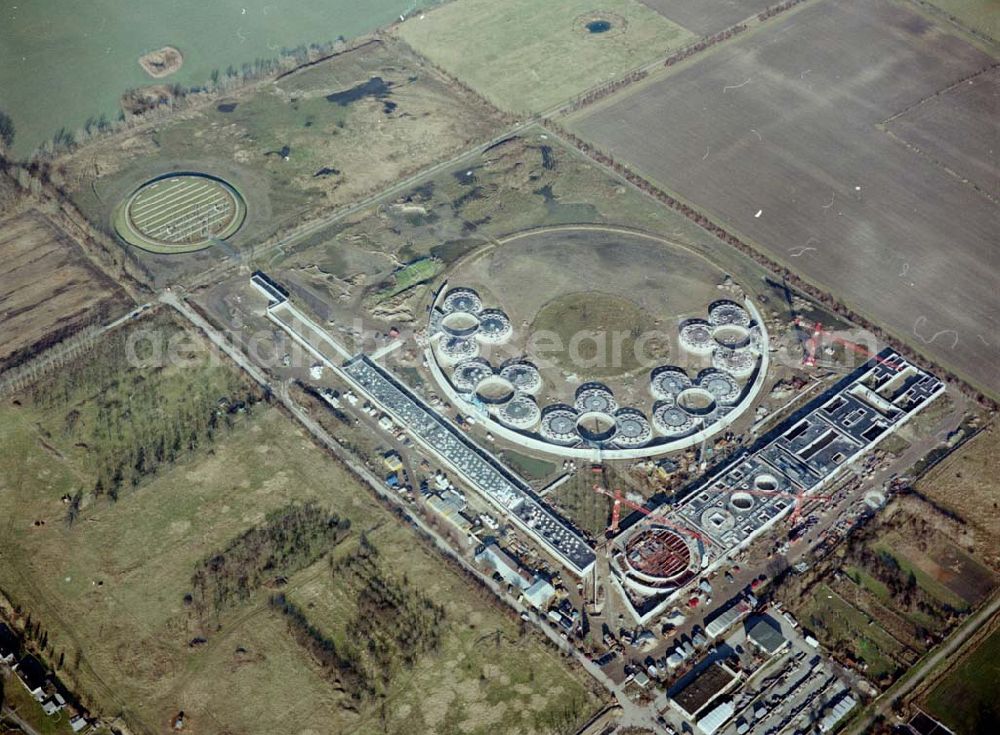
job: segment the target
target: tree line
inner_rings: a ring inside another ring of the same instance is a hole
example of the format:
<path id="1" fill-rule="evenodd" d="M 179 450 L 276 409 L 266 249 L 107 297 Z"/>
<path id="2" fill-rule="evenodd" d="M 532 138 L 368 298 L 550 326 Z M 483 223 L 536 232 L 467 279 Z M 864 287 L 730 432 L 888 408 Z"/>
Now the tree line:
<path id="1" fill-rule="evenodd" d="M 358 549 L 329 565 L 333 581 L 339 590 L 351 596 L 355 612 L 344 625 L 347 636 L 346 642 L 339 645 L 310 621 L 302 610 L 282 594 L 271 596 L 270 605 L 284 615 L 293 636 L 314 658 L 325 671 L 329 680 L 355 700 L 368 700 L 385 695 L 395 676 L 402 670 L 412 668 L 424 653 L 435 650 L 440 646 L 446 613 L 444 608 L 415 588 L 406 577 L 390 573 L 374 545 L 362 534 Z"/>
<path id="2" fill-rule="evenodd" d="M 94 499 L 105 497 L 114 502 L 124 490 L 137 487 L 143 480 L 208 445 L 235 425 L 240 413 L 249 412 L 264 397 L 258 388 L 227 367 L 210 365 L 207 358 L 200 364 L 183 368 L 132 366 L 130 360 L 141 355 L 138 348 L 130 355 L 129 339 L 138 325 L 149 326 L 145 349 L 162 352 L 184 330 L 168 317 L 135 324 L 132 329 L 117 329 L 81 349 L 81 354 L 27 388 L 26 394 L 34 406 L 46 414 L 38 427 L 44 438 L 86 450 L 87 490 Z M 70 497 L 66 519 L 70 526 L 80 512 L 81 489 Z"/>
<path id="3" fill-rule="evenodd" d="M 248 530 L 233 540 L 223 549 L 200 562 L 191 578 L 192 591 L 187 599 L 202 618 L 220 613 L 250 598 L 251 594 L 269 582 L 274 582 L 310 565 L 333 549 L 348 533 L 351 527 L 350 520 L 328 512 L 311 502 L 304 504 L 291 504 L 269 513 L 262 525 Z"/>

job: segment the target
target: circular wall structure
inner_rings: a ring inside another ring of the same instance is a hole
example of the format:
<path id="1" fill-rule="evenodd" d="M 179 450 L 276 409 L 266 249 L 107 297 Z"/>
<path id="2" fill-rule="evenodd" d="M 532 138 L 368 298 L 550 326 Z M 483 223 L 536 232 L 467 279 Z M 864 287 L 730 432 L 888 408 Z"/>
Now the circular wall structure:
<path id="1" fill-rule="evenodd" d="M 714 368 L 738 378 L 748 378 L 753 372 L 757 362 L 753 353 L 749 350 L 733 350 L 718 346 L 712 353 L 712 363 Z"/>
<path id="2" fill-rule="evenodd" d="M 712 414 L 716 408 L 716 401 L 714 395 L 709 391 L 700 387 L 692 387 L 685 390 L 677 396 L 676 407 L 693 416 L 703 417 Z"/>
<path id="3" fill-rule="evenodd" d="M 574 406 L 579 412 L 590 412 L 610 414 L 617 410 L 618 406 L 613 394 L 607 387 L 597 384 L 588 384 L 578 389 Z"/>
<path id="4" fill-rule="evenodd" d="M 666 436 L 675 436 L 689 433 L 696 427 L 696 420 L 685 411 L 672 405 L 661 405 L 653 413 L 653 425 L 657 431 Z"/>
<path id="5" fill-rule="evenodd" d="M 658 594 L 678 588 L 691 579 L 700 565 L 700 555 L 692 550 L 691 543 L 676 531 L 662 525 L 654 524 L 639 528 L 627 536 L 612 560 L 612 566 L 626 586 L 642 594 Z"/>
<path id="6" fill-rule="evenodd" d="M 744 326 L 733 324 L 725 324 L 715 328 L 711 336 L 717 344 L 723 347 L 731 349 L 741 349 L 747 347 L 751 344 L 751 337 L 750 330 Z"/>
<path id="7" fill-rule="evenodd" d="M 479 296 L 474 290 L 466 288 L 456 288 L 448 292 L 442 305 L 442 310 L 447 314 L 455 312 L 461 312 L 477 314 L 482 310 L 482 302 Z"/>
<path id="8" fill-rule="evenodd" d="M 529 430 L 537 425 L 541 415 L 540 410 L 532 398 L 523 394 L 518 394 L 511 401 L 499 408 L 497 415 L 498 419 L 505 424 L 519 430 Z"/>
<path id="9" fill-rule="evenodd" d="M 667 367 L 662 367 L 653 372 L 650 383 L 650 390 L 653 396 L 659 400 L 674 401 L 679 393 L 693 385 L 690 378 L 681 368 Z"/>
<path id="10" fill-rule="evenodd" d="M 485 378 L 477 384 L 475 389 L 476 397 L 483 403 L 487 405 L 498 405 L 506 403 L 512 399 L 515 393 L 515 388 L 511 382 L 498 375 L 492 375 Z"/>
<path id="11" fill-rule="evenodd" d="M 455 311 L 445 314 L 441 321 L 441 328 L 447 334 L 454 337 L 470 337 L 476 334 L 480 327 L 480 321 L 478 317 L 475 313 L 464 311 Z"/>
<path id="12" fill-rule="evenodd" d="M 749 327 L 751 320 L 749 313 L 742 306 L 735 302 L 727 300 L 720 300 L 709 306 L 709 323 L 714 326 L 733 325 L 743 327 Z"/>
<path id="13" fill-rule="evenodd" d="M 617 431 L 617 422 L 611 414 L 603 411 L 588 411 L 578 415 L 576 426 L 577 433 L 583 440 L 598 443 L 610 441 L 615 435 Z"/>
<path id="14" fill-rule="evenodd" d="M 478 355 L 478 346 L 474 340 L 466 337 L 448 337 L 441 341 L 439 346 L 439 350 L 444 360 L 452 365 L 474 357 Z"/>
<path id="15" fill-rule="evenodd" d="M 452 374 L 452 382 L 455 388 L 463 392 L 473 392 L 480 383 L 491 376 L 494 372 L 488 362 L 481 358 L 473 358 L 457 364 Z"/>
<path id="16" fill-rule="evenodd" d="M 732 405 L 738 400 L 741 393 L 741 387 L 734 378 L 727 373 L 710 368 L 698 376 L 697 384 L 713 395 L 718 403 L 724 405 Z"/>
<path id="17" fill-rule="evenodd" d="M 232 185 L 220 178 L 205 173 L 186 172 L 163 175 L 146 182 L 133 192 L 116 210 L 114 218 L 114 229 L 125 242 L 156 253 L 182 253 L 200 250 L 233 236 L 240 228 L 246 216 L 246 205 L 242 196 Z"/>
<path id="18" fill-rule="evenodd" d="M 718 300 L 718 286 L 726 275 L 702 256 L 665 240 L 622 229 L 572 226 L 520 233 L 463 257 L 453 266 L 431 305 L 426 356 L 429 370 L 451 400 L 471 404 L 496 436 L 533 450 L 580 458 L 641 458 L 683 449 L 703 441 L 728 427 L 754 403 L 767 371 L 766 336 L 756 307 Z M 537 395 L 538 420 L 511 415 L 505 408 L 525 395 Z M 456 377 L 457 366 L 479 356 L 492 375 L 503 379 L 503 391 L 491 390 L 501 384 L 470 368 Z M 680 343 L 687 370 L 669 364 Z M 629 359 L 628 349 L 652 343 L 641 359 Z M 594 360 L 616 345 L 625 347 L 623 356 L 612 350 L 606 361 Z M 714 358 L 729 368 L 712 367 Z M 490 390 L 477 391 L 480 381 Z"/>
<path id="19" fill-rule="evenodd" d="M 713 336 L 713 328 L 707 321 L 700 319 L 692 319 L 687 321 L 681 326 L 679 338 L 682 346 L 685 350 L 697 354 L 710 354 L 716 345 Z"/>
<path id="20" fill-rule="evenodd" d="M 504 342 L 511 336 L 513 330 L 510 320 L 505 313 L 497 309 L 486 309 L 478 314 L 479 328 L 476 336 L 480 341 L 492 344 L 500 344 Z"/>
<path id="21" fill-rule="evenodd" d="M 540 432 L 543 437 L 552 443 L 569 445 L 577 443 L 580 438 L 577 432 L 577 412 L 567 406 L 550 407 L 542 413 Z"/>
<path id="22" fill-rule="evenodd" d="M 542 384 L 540 375 L 536 367 L 532 364 L 525 361 L 507 363 L 501 368 L 500 375 L 513 383 L 519 392 L 534 394 L 539 390 Z"/>
<path id="23" fill-rule="evenodd" d="M 652 430 L 649 422 L 641 412 L 635 409 L 625 408 L 620 410 L 615 414 L 616 426 L 615 443 L 623 447 L 638 447 L 647 444 L 652 438 Z"/>

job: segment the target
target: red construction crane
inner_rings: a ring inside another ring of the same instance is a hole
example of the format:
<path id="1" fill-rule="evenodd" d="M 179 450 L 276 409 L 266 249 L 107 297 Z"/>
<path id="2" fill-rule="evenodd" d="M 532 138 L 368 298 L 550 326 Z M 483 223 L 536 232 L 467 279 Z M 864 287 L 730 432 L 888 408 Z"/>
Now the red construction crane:
<path id="1" fill-rule="evenodd" d="M 789 520 L 790 524 L 794 526 L 801 512 L 802 506 L 807 502 L 814 500 L 826 501 L 834 499 L 831 495 L 796 493 L 787 491 L 769 490 L 761 490 L 757 489 L 745 490 L 741 490 L 734 491 L 746 493 L 751 495 L 780 496 L 794 499 L 794 507 L 793 512 Z"/>
<path id="2" fill-rule="evenodd" d="M 704 537 L 692 529 L 688 528 L 662 516 L 653 513 L 642 505 L 625 499 L 619 490 L 610 491 L 598 485 L 593 485 L 594 491 L 612 498 L 614 502 L 612 512 L 611 524 L 607 530 L 610 535 L 618 534 L 621 506 L 625 505 L 632 509 L 640 512 L 656 522 L 700 540 Z"/>
<path id="3" fill-rule="evenodd" d="M 816 355 L 822 338 L 844 346 L 868 360 L 873 359 L 880 363 L 889 367 L 895 371 L 899 371 L 901 366 L 874 353 L 865 347 L 823 329 L 819 322 L 812 323 L 798 315 L 794 322 L 796 326 L 806 329 L 811 330 L 811 334 L 805 343 L 805 354 L 803 360 L 803 366 L 816 366 Z"/>

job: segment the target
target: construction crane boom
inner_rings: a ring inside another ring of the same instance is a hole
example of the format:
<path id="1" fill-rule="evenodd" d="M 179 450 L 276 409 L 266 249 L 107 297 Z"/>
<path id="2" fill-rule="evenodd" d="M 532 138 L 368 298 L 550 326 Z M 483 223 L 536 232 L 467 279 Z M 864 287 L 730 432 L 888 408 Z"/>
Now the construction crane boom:
<path id="1" fill-rule="evenodd" d="M 622 496 L 620 490 L 610 491 L 596 484 L 593 488 L 595 492 L 602 494 L 613 499 L 612 522 L 607 531 L 613 535 L 618 532 L 618 523 L 620 519 L 620 509 L 622 504 L 642 513 L 654 521 L 700 540 L 704 537 L 697 532 L 670 519 L 652 512 L 640 504 L 632 502 Z"/>

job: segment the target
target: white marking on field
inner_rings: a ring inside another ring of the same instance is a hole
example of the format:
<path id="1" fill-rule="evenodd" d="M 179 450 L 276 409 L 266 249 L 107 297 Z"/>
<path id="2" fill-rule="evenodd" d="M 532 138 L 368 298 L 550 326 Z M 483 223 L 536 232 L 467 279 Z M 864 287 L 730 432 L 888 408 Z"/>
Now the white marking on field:
<path id="1" fill-rule="evenodd" d="M 196 202 L 212 195 L 211 191 L 201 187 L 196 187 L 185 191 L 182 195 L 174 196 L 157 203 L 153 206 L 132 214 L 133 220 L 147 223 L 151 225 L 156 223 L 160 218 L 169 217 L 181 210 L 190 202 Z"/>
<path id="2" fill-rule="evenodd" d="M 812 247 L 811 243 L 819 241 L 814 237 L 810 237 L 803 246 L 794 246 L 788 250 L 791 257 L 800 257 L 805 253 L 811 251 L 817 251 L 817 247 Z"/>
<path id="3" fill-rule="evenodd" d="M 754 133 L 757 137 L 760 142 L 763 142 L 763 139 L 761 135 L 758 131 L 754 129 L 750 129 L 750 132 Z"/>
<path id="4" fill-rule="evenodd" d="M 137 213 L 145 213 L 178 199 L 182 198 L 190 191 L 201 190 L 204 186 L 204 182 L 196 181 L 189 181 L 181 183 L 172 182 L 155 191 L 145 192 L 139 196 L 133 206 L 133 211 Z"/>
<path id="5" fill-rule="evenodd" d="M 944 329 L 936 332 L 928 338 L 921 334 L 920 331 L 927 322 L 927 318 L 921 314 L 915 321 L 913 328 L 913 334 L 924 342 L 924 344 L 931 344 L 939 337 L 943 335 L 950 335 L 954 338 L 950 349 L 956 348 L 959 342 L 959 335 L 957 331 L 953 329 Z"/>
<path id="6" fill-rule="evenodd" d="M 706 160 L 708 158 L 710 151 L 710 147 L 707 147 L 704 155 L 702 158 L 702 160 Z"/>
<path id="7" fill-rule="evenodd" d="M 725 93 L 731 89 L 738 89 L 745 86 L 751 82 L 752 78 L 747 78 L 744 82 L 734 85 L 727 85 L 723 87 L 723 93 Z"/>
<path id="8" fill-rule="evenodd" d="M 206 191 L 202 190 L 185 199 L 183 203 L 179 202 L 167 209 L 137 220 L 133 218 L 136 223 L 146 227 L 157 227 L 164 223 L 180 218 L 186 215 L 192 210 L 210 206 L 214 203 L 223 203 L 226 199 L 217 191 Z"/>
<path id="9" fill-rule="evenodd" d="M 180 196 L 183 192 L 196 186 L 199 182 L 190 181 L 179 185 L 174 182 L 167 184 L 161 189 L 159 183 L 151 185 L 148 190 L 140 194 L 133 203 L 132 210 L 134 214 L 144 213 L 148 210 L 157 206 L 167 201 L 173 196 Z"/>

